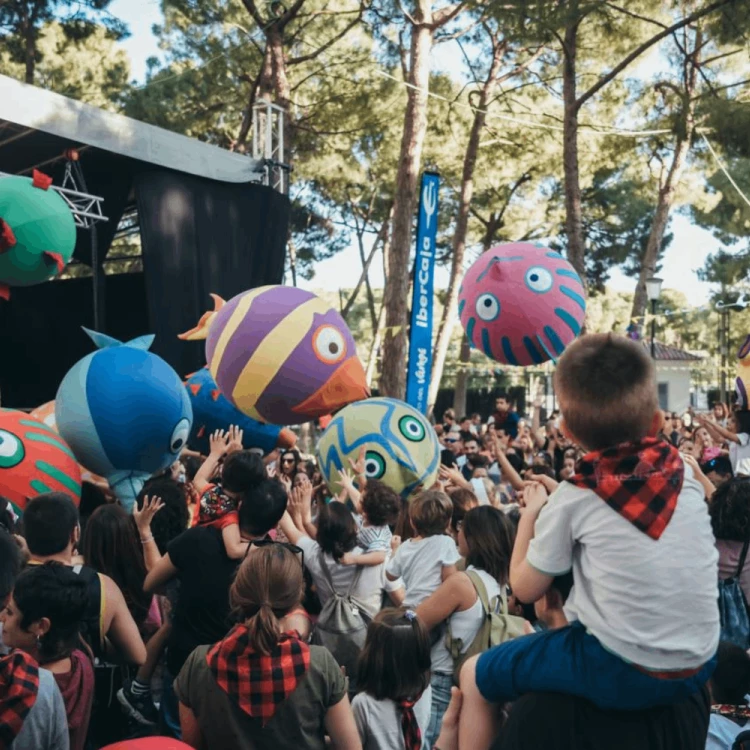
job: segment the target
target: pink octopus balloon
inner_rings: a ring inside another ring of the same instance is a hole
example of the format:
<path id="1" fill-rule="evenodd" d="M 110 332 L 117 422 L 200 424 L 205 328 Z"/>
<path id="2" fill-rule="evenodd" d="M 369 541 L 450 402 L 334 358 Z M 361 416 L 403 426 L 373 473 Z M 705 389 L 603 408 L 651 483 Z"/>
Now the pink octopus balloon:
<path id="1" fill-rule="evenodd" d="M 557 359 L 579 333 L 585 316 L 584 290 L 580 278 L 571 265 L 559 254 L 539 244 L 521 242 L 500 245 L 481 255 L 467 271 L 459 293 L 459 313 L 462 324 L 472 344 L 494 360 L 516 366 L 525 366 Z"/>

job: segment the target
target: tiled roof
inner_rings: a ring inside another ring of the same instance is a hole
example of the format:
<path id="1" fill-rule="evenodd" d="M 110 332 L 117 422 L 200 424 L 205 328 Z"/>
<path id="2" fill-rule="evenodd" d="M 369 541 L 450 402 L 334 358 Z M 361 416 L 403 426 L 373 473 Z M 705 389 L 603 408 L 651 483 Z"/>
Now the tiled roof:
<path id="1" fill-rule="evenodd" d="M 702 357 L 693 354 L 685 350 L 663 344 L 657 341 L 655 344 L 655 359 L 658 361 L 701 361 Z M 642 344 L 650 354 L 651 348 L 650 340 L 642 340 Z"/>

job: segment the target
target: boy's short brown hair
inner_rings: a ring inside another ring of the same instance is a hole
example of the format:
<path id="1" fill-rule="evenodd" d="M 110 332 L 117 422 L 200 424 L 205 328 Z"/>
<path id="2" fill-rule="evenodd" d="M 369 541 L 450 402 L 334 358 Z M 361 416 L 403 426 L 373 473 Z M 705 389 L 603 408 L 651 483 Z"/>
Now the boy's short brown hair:
<path id="1" fill-rule="evenodd" d="M 427 537 L 445 533 L 452 517 L 453 505 L 448 495 L 438 490 L 428 490 L 420 493 L 411 501 L 409 509 L 409 516 L 414 529 L 420 536 Z"/>
<path id="2" fill-rule="evenodd" d="M 590 450 L 601 450 L 621 443 L 639 441 L 647 435 L 658 407 L 654 364 L 642 344 L 611 333 L 586 335 L 573 342 L 560 358 L 554 377 L 555 388 L 564 420 L 573 438 Z"/>

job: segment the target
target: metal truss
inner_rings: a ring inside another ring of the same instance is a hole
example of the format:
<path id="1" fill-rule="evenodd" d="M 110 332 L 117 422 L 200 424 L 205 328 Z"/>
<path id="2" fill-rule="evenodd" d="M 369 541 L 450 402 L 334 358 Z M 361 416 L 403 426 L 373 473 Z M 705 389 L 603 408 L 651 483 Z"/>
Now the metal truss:
<path id="1" fill-rule="evenodd" d="M 108 217 L 104 215 L 102 209 L 103 197 L 79 191 L 68 162 L 63 183 L 60 187 L 53 185 L 49 188 L 58 193 L 68 206 L 72 212 L 76 225 L 81 228 L 89 228 L 100 221 L 108 221 Z M 0 178 L 15 176 L 4 172 L 0 172 Z"/>
<path id="2" fill-rule="evenodd" d="M 284 128 L 284 118 L 285 114 L 283 108 L 265 99 L 261 99 L 253 106 L 253 157 L 262 163 L 264 168 L 263 183 L 284 194 L 288 192 L 288 175 L 290 168 L 285 159 Z"/>

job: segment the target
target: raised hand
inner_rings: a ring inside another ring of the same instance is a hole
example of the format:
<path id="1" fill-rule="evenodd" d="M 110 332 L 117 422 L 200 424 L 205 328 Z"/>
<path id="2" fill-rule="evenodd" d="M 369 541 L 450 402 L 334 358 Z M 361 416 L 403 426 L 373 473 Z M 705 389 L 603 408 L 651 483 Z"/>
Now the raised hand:
<path id="1" fill-rule="evenodd" d="M 533 482 L 524 488 L 524 490 L 519 494 L 520 505 L 525 511 L 534 515 L 538 515 L 541 510 L 548 500 L 548 495 L 546 490 L 540 482 Z"/>
<path id="2" fill-rule="evenodd" d="M 243 440 L 244 434 L 242 429 L 235 425 L 229 427 L 227 435 L 226 453 L 227 455 L 244 450 L 243 449 Z"/>
<path id="3" fill-rule="evenodd" d="M 153 517 L 165 506 L 161 498 L 155 496 L 150 498 L 145 496 L 142 507 L 139 511 L 137 504 L 133 506 L 132 513 L 138 530 L 141 535 L 145 532 L 149 532 Z"/>
<path id="4" fill-rule="evenodd" d="M 215 458 L 221 458 L 227 453 L 228 437 L 227 433 L 221 430 L 217 430 L 209 437 L 210 455 Z"/>

